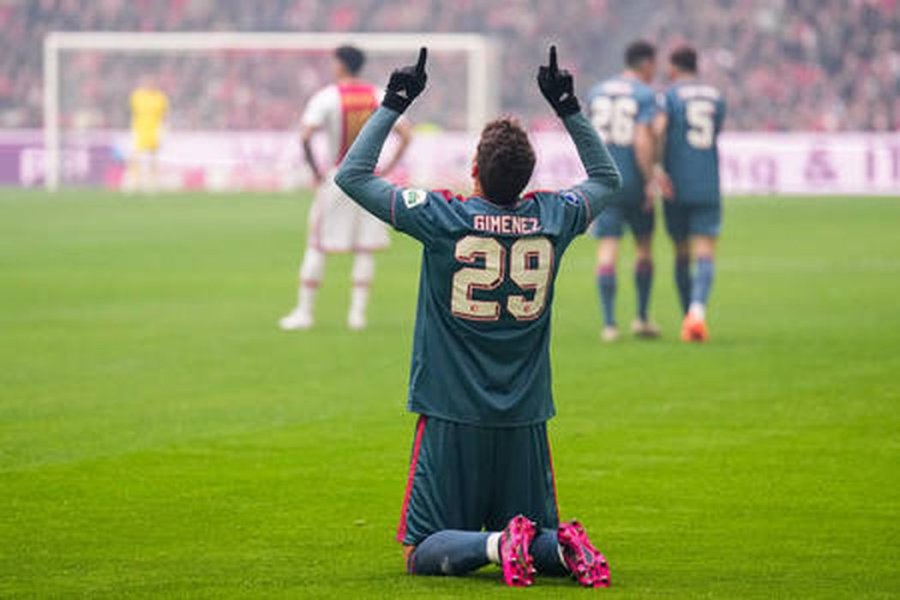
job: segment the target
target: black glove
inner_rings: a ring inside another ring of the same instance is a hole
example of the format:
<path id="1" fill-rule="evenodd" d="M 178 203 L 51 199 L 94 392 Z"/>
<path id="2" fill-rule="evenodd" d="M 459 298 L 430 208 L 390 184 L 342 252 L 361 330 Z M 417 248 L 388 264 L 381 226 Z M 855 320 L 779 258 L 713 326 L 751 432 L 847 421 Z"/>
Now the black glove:
<path id="1" fill-rule="evenodd" d="M 558 70 L 556 48 L 554 44 L 549 51 L 549 66 L 540 66 L 537 79 L 540 90 L 560 118 L 564 118 L 570 115 L 580 112 L 580 105 L 574 94 L 574 86 L 572 76 L 567 70 Z"/>
<path id="2" fill-rule="evenodd" d="M 427 49 L 423 46 L 420 50 L 418 61 L 415 66 L 408 66 L 392 71 L 383 100 L 381 104 L 402 114 L 417 96 L 421 94 L 425 87 L 427 79 L 425 71 L 425 66 L 427 55 Z"/>

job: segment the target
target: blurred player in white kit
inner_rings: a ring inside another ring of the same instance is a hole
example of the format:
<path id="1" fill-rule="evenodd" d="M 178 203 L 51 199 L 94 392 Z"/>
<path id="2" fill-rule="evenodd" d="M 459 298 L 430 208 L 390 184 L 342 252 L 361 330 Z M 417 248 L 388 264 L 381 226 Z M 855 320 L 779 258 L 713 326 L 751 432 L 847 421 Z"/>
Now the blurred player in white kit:
<path id="1" fill-rule="evenodd" d="M 365 61 L 364 52 L 352 46 L 341 46 L 334 53 L 335 82 L 318 91 L 309 101 L 302 116 L 300 133 L 305 158 L 312 172 L 317 188 L 315 198 L 309 213 L 307 243 L 299 274 L 298 304 L 295 309 L 279 321 L 280 328 L 287 331 L 308 329 L 313 326 L 315 297 L 324 274 L 326 254 L 352 252 L 354 256 L 352 271 L 352 290 L 347 325 L 356 330 L 365 328 L 369 292 L 375 269 L 374 252 L 385 248 L 390 244 L 386 226 L 352 201 L 335 185 L 333 177 L 338 165 L 368 118 L 381 103 L 383 91 L 369 82 L 356 78 Z M 411 136 L 409 122 L 400 120 L 393 129 L 399 138 L 395 152 L 381 170 L 382 175 L 388 174 L 400 161 L 409 143 Z M 329 165 L 325 171 L 317 163 L 312 151 L 312 139 L 320 131 L 327 136 Z"/>

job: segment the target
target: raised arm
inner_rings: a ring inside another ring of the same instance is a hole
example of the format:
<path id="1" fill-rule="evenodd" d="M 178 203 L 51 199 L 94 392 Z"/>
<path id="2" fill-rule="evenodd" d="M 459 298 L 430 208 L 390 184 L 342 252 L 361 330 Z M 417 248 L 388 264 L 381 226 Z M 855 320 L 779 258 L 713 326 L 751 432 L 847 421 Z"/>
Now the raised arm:
<path id="1" fill-rule="evenodd" d="M 551 45 L 548 65 L 540 67 L 538 74 L 538 84 L 542 93 L 562 120 L 573 140 L 588 176 L 587 180 L 577 186 L 585 195 L 592 215 L 598 214 L 613 193 L 621 187 L 621 176 L 610 154 L 594 128 L 580 110 L 580 106 L 574 92 L 573 79 L 569 71 L 558 69 L 556 47 Z"/>
<path id="2" fill-rule="evenodd" d="M 382 175 L 388 175 L 398 166 L 406 152 L 412 139 L 412 127 L 408 120 L 399 119 L 395 124 L 392 131 L 398 141 L 393 154 L 381 170 Z"/>
<path id="3" fill-rule="evenodd" d="M 427 79 L 425 68 L 427 50 L 421 47 L 418 64 L 393 71 L 381 105 L 368 120 L 345 157 L 335 177 L 335 183 L 351 198 L 382 221 L 391 223 L 391 205 L 398 188 L 387 181 L 373 174 L 384 143 L 400 115 L 424 89 Z"/>
<path id="4" fill-rule="evenodd" d="M 579 112 L 565 117 L 563 121 L 566 128 L 573 140 L 582 163 L 588 176 L 586 180 L 576 186 L 585 194 L 591 209 L 591 214 L 596 215 L 609 200 L 610 195 L 622 186 L 621 176 L 606 146 L 597 133 L 595 129 L 583 114 Z"/>

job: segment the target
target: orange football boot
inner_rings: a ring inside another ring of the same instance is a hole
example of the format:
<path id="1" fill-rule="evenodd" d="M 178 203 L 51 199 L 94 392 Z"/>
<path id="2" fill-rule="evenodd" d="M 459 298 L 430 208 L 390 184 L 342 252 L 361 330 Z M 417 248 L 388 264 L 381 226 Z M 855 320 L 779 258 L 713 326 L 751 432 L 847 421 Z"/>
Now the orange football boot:
<path id="1" fill-rule="evenodd" d="M 682 326 L 681 333 L 681 341 L 690 342 L 705 342 L 709 340 L 709 334 L 705 321 L 694 316 L 689 313 L 685 316 Z"/>

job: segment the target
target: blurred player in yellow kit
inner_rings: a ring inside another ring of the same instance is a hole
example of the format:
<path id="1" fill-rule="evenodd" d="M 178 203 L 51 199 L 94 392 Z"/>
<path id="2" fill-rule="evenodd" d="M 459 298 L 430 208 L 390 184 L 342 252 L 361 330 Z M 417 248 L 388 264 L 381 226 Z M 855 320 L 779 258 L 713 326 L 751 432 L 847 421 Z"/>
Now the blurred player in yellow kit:
<path id="1" fill-rule="evenodd" d="M 161 133 L 169 104 L 167 96 L 158 88 L 151 77 L 145 76 L 130 96 L 131 120 L 131 127 L 134 149 L 129 166 L 129 177 L 125 187 L 147 191 L 155 189 L 157 182 L 157 157 L 160 144 Z"/>

